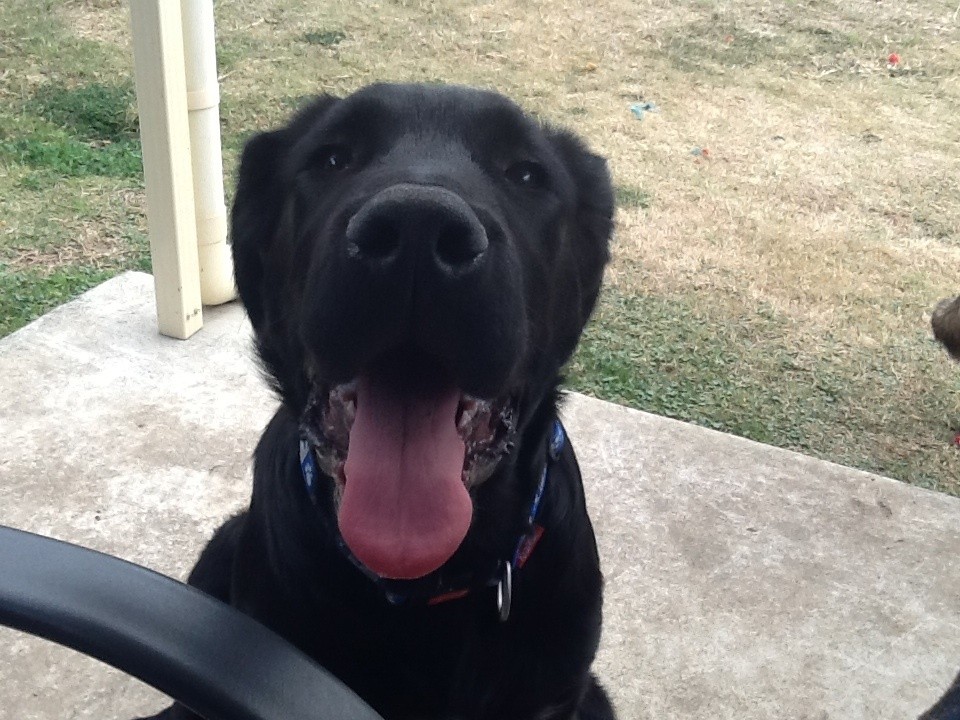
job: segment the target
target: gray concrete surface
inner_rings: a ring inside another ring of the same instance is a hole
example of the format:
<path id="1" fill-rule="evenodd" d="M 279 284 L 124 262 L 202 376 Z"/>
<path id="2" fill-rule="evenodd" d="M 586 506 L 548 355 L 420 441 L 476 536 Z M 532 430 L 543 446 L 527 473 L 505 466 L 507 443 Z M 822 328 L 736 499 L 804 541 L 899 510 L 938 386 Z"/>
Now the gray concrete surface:
<path id="1" fill-rule="evenodd" d="M 936 698 L 960 663 L 960 501 L 818 460 L 574 395 L 566 405 L 567 424 L 581 460 L 607 577 L 606 622 L 598 669 L 625 720 L 674 718 L 834 720 L 913 718 Z M 181 578 L 218 522 L 245 503 L 249 488 L 248 456 L 274 405 L 252 362 L 248 328 L 239 306 L 206 310 L 206 327 L 188 343 L 162 338 L 155 331 L 151 278 L 130 273 L 107 283 L 0 342 L 0 522 L 107 551 Z M 165 698 L 97 662 L 8 630 L 0 630 L 0 720 L 126 718 L 161 707 Z"/>

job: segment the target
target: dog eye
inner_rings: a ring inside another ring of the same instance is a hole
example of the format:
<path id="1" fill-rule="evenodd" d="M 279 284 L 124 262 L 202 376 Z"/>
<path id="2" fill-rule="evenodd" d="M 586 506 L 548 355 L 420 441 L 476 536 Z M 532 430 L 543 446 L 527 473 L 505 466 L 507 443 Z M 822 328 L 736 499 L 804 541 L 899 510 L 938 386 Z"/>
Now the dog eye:
<path id="1" fill-rule="evenodd" d="M 343 146 L 335 145 L 327 145 L 319 148 L 314 154 L 312 166 L 318 170 L 328 172 L 332 172 L 341 171 L 349 167 L 352 161 L 352 154 L 349 149 Z"/>
<path id="2" fill-rule="evenodd" d="M 545 169 L 540 164 L 529 161 L 520 161 L 509 166 L 505 172 L 507 179 L 518 186 L 535 189 L 543 188 L 546 184 L 547 178 Z"/>

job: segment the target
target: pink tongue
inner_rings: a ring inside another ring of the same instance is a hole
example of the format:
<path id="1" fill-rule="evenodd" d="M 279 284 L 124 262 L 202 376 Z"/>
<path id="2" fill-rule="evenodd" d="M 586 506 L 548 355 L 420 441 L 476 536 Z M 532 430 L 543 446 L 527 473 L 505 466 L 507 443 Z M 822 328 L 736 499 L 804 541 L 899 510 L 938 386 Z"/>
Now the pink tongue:
<path id="1" fill-rule="evenodd" d="M 351 430 L 345 468 L 346 484 L 339 512 L 340 533 L 352 552 L 366 567 L 384 578 L 409 579 L 421 577 L 440 567 L 456 551 L 468 531 L 472 515 L 472 503 L 461 479 L 465 448 L 456 428 L 456 415 L 460 394 L 455 388 L 433 388 L 398 393 L 390 383 L 364 376 L 358 382 L 356 416 Z"/>

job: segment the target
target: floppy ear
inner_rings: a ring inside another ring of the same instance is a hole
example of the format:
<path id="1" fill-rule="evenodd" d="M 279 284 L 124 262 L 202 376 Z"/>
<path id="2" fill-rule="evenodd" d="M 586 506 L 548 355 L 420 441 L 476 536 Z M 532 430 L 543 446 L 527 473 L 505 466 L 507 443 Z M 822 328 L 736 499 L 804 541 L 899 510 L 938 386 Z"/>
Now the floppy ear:
<path id="1" fill-rule="evenodd" d="M 593 310 L 598 297 L 605 266 L 610 257 L 609 248 L 615 208 L 614 193 L 606 161 L 590 151 L 578 137 L 567 131 L 550 128 L 547 135 L 574 181 L 575 189 L 575 206 L 573 222 L 566 240 L 566 251 L 571 254 L 575 278 L 571 278 L 579 290 L 579 305 L 569 326 L 564 333 L 564 352 L 572 353 L 581 333 Z"/>
<path id="2" fill-rule="evenodd" d="M 242 154 L 238 173 L 237 188 L 231 215 L 231 238 L 235 276 L 239 294 L 255 329 L 259 330 L 265 317 L 264 281 L 264 256 L 273 243 L 279 231 L 284 208 L 289 194 L 289 180 L 286 171 L 290 149 L 339 99 L 325 95 L 318 98 L 297 114 L 286 127 L 279 130 L 257 134 L 247 141 Z"/>

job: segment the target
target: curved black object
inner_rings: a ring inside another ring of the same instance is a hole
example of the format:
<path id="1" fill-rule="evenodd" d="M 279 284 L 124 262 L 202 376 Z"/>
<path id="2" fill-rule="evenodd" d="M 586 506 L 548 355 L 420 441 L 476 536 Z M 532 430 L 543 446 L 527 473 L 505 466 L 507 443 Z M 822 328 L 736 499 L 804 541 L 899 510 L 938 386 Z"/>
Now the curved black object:
<path id="1" fill-rule="evenodd" d="M 142 567 L 99 552 L 0 525 L 0 623 L 56 642 L 101 660 L 148 683 L 209 720 L 383 720 L 344 685 L 303 654 L 259 623 L 200 591 Z"/>
<path id="2" fill-rule="evenodd" d="M 918 720 L 960 720 L 960 674 L 954 680 L 950 687 L 935 705 L 918 718 Z"/>

